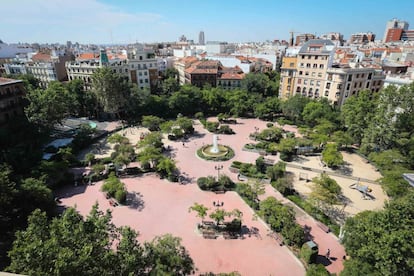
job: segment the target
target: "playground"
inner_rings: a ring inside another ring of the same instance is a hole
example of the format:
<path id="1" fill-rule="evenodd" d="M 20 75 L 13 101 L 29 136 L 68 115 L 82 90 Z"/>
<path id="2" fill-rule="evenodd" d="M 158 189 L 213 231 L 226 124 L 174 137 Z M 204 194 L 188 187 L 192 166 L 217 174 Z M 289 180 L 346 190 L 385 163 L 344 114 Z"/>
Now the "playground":
<path id="1" fill-rule="evenodd" d="M 375 183 L 381 176 L 372 164 L 366 162 L 363 158 L 356 154 L 345 152 L 341 152 L 346 163 L 346 172 L 341 171 L 337 172 L 324 166 L 320 161 L 319 156 L 308 156 L 300 158 L 300 162 L 296 161 L 291 163 L 296 167 L 288 167 L 287 171 L 294 173 L 294 187 L 300 194 L 309 195 L 311 191 L 312 182 L 312 178 L 319 176 L 321 172 L 325 172 L 341 186 L 343 195 L 349 202 L 344 206 L 337 206 L 341 209 L 344 208 L 343 210 L 347 216 L 351 216 L 366 210 L 377 210 L 383 208 L 384 204 L 388 199 L 381 186 Z"/>

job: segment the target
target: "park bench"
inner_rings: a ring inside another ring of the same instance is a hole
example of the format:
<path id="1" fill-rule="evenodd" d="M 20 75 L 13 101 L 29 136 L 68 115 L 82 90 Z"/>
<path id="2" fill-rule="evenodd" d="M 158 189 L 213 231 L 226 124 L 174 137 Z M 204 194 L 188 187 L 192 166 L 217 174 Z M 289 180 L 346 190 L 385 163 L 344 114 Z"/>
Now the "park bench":
<path id="1" fill-rule="evenodd" d="M 214 193 L 219 194 L 223 194 L 227 191 L 223 190 L 215 190 Z"/>
<path id="2" fill-rule="evenodd" d="M 324 232 L 328 233 L 330 232 L 330 228 L 324 224 L 320 222 L 317 222 L 317 226 L 323 230 Z"/>

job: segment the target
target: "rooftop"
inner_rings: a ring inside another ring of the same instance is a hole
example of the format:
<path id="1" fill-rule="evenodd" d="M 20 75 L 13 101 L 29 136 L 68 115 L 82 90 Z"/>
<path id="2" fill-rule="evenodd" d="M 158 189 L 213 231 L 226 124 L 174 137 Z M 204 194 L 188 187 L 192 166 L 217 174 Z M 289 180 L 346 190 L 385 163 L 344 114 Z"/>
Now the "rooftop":
<path id="1" fill-rule="evenodd" d="M 4 78 L 0 77 L 0 85 L 4 85 L 16 83 L 20 83 L 23 81 L 19 80 L 7 78 Z"/>

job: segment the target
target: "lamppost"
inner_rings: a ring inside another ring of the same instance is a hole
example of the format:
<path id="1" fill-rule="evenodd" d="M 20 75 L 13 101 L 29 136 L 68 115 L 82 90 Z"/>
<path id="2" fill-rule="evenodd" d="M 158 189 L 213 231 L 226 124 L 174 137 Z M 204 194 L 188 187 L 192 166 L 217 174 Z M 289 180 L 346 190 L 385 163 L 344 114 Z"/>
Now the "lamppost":
<path id="1" fill-rule="evenodd" d="M 216 171 L 217 169 L 217 181 L 219 178 L 219 174 L 220 170 L 224 169 L 223 168 L 223 165 L 215 165 L 214 169 L 215 168 Z"/>

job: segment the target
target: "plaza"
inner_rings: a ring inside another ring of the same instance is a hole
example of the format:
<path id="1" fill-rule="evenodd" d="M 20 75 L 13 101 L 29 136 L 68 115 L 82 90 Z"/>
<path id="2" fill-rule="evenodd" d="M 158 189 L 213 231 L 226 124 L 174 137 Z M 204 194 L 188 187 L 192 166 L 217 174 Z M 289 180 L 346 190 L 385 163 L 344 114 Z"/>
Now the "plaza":
<path id="1" fill-rule="evenodd" d="M 219 135 L 219 144 L 230 146 L 236 154 L 231 160 L 220 162 L 205 161 L 197 156 L 196 151 L 204 145 L 211 144 L 213 136 L 197 120 L 194 126 L 197 135 L 191 136 L 184 144 L 180 141 L 170 141 L 164 138 L 164 145 L 170 147 L 170 152 L 185 180 L 183 184 L 169 182 L 152 173 L 132 178 L 122 178 L 128 191 L 127 205 L 112 207 L 100 189 L 102 181 L 90 186 L 71 187 L 62 192 L 62 206 L 75 206 L 81 214 L 86 215 L 97 201 L 101 210 L 112 209 L 113 221 L 118 226 L 127 225 L 140 232 L 138 239 L 142 242 L 151 240 L 156 236 L 169 233 L 182 239 L 182 244 L 186 247 L 194 261 L 199 273 L 212 272 L 216 273 L 237 271 L 243 275 L 305 275 L 305 269 L 303 265 L 286 246 L 281 246 L 271 237 L 269 228 L 262 220 L 255 217 L 252 209 L 234 191 L 223 194 L 201 191 L 196 184 L 197 178 L 212 175 L 225 174 L 237 183 L 237 174 L 229 172 L 231 162 L 235 160 L 248 163 L 254 163 L 259 154 L 242 150 L 244 145 L 251 142 L 248 134 L 266 128 L 266 122 L 256 119 L 237 119 L 237 123 L 229 126 L 235 131 L 236 135 Z M 211 212 L 216 208 L 212 203 L 216 201 L 224 202 L 223 208 L 229 211 L 238 208 L 243 214 L 242 220 L 243 230 L 240 239 L 204 239 L 196 228 L 201 219 L 194 213 L 189 213 L 188 209 L 196 202 L 209 207 Z M 338 273 L 343 269 L 342 258 L 346 251 L 333 234 L 324 232 L 318 225 L 316 221 L 299 208 L 294 206 L 298 223 L 311 229 L 311 234 L 319 246 L 320 255 L 329 248 L 334 261 L 325 265 L 329 272 Z M 361 199 L 361 194 L 347 187 L 349 179 L 337 178 L 346 197 L 353 203 L 346 207 L 346 211 L 351 215 L 361 211 L 381 208 L 385 199 L 379 185 L 369 185 L 376 199 L 371 201 Z M 359 162 L 358 157 L 345 155 L 344 158 L 351 166 L 356 163 L 352 173 L 362 177 L 377 178 L 375 168 L 363 162 Z M 299 180 L 300 169 L 287 167 L 287 171 L 294 173 L 294 187 L 301 193 L 305 194 L 309 192 L 309 183 Z M 141 133 L 147 133 L 146 129 L 134 127 L 120 131 L 134 145 L 139 141 Z M 272 195 L 285 204 L 294 205 L 268 184 L 262 199 Z M 94 149 L 97 158 L 109 156 L 112 148 L 105 145 L 98 150 Z M 301 165 L 318 168 L 317 162 L 311 158 Z M 285 130 L 297 133 L 296 127 L 285 125 Z M 278 155 L 267 157 L 279 162 Z M 308 172 L 310 178 L 319 174 Z M 258 229 L 252 235 L 249 229 Z"/>

